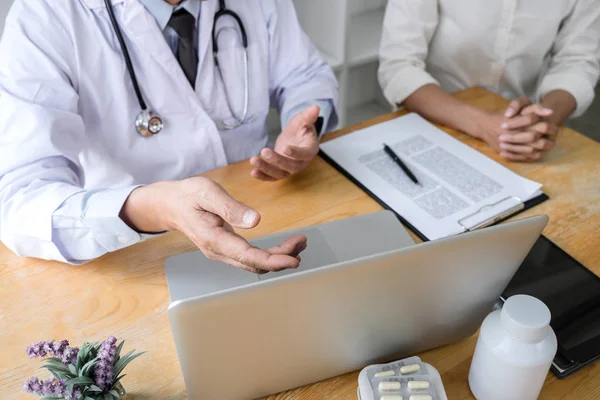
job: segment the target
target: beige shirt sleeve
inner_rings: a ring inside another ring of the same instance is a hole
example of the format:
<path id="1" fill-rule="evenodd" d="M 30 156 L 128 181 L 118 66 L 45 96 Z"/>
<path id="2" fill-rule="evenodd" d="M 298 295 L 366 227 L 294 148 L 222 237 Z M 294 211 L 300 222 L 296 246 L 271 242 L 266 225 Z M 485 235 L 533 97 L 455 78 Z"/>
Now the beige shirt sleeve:
<path id="1" fill-rule="evenodd" d="M 425 69 L 428 52 L 429 44 L 438 24 L 438 7 L 437 0 L 389 0 L 385 13 L 380 50 L 379 82 L 388 101 L 395 106 L 400 104 L 415 91 L 426 84 L 439 84 Z"/>
<path id="2" fill-rule="evenodd" d="M 577 108 L 572 116 L 576 117 L 582 115 L 594 100 L 594 89 L 600 75 L 600 5 L 598 0 L 577 0 L 571 13 L 563 22 L 552 48 L 551 59 L 549 69 L 542 78 L 538 90 L 538 100 L 542 99 L 546 94 L 554 90 L 565 90 L 574 96 L 577 102 Z"/>

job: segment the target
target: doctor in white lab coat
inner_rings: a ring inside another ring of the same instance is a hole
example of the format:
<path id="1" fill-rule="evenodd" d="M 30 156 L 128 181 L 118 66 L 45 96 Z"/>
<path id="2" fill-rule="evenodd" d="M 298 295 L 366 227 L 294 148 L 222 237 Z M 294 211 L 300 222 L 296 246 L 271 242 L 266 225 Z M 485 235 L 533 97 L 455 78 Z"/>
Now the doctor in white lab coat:
<path id="1" fill-rule="evenodd" d="M 118 42 L 103 0 L 17 0 L 8 16 L 0 48 L 0 240 L 17 254 L 72 263 L 82 263 L 140 241 L 148 234 L 177 229 L 187 235 L 208 257 L 256 272 L 298 267 L 300 253 L 306 246 L 306 237 L 294 236 L 278 247 L 264 250 L 253 248 L 231 228 L 253 228 L 260 222 L 259 212 L 231 198 L 217 183 L 194 175 L 251 157 L 251 174 L 258 179 L 270 181 L 288 177 L 304 168 L 318 152 L 318 135 L 336 125 L 337 84 L 333 74 L 300 27 L 291 0 L 227 1 L 227 7 L 239 15 L 247 32 L 250 76 L 248 120 L 235 130 L 217 128 L 242 112 L 244 96 L 243 53 L 239 31 L 232 18 L 219 19 L 219 58 L 223 77 L 219 77 L 212 51 L 212 24 L 220 2 L 216 0 L 111 0 L 117 21 L 122 30 L 145 101 L 164 121 L 164 130 L 151 138 L 138 135 L 133 122 L 141 110 Z M 194 44 L 198 61 L 195 80 L 181 63 L 180 32 L 170 23 L 177 13 L 193 18 Z M 278 108 L 284 128 L 273 149 L 268 149 L 266 119 L 271 103 Z"/>

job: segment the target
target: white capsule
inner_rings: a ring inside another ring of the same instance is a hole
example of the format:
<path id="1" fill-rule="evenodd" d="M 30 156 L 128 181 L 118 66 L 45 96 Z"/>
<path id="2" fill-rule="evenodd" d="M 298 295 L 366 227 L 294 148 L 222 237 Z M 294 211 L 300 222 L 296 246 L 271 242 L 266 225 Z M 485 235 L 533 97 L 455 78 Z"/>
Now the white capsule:
<path id="1" fill-rule="evenodd" d="M 395 372 L 393 370 L 390 370 L 386 371 L 382 371 L 378 372 L 373 376 L 376 377 L 382 377 L 391 376 L 395 375 Z"/>
<path id="2" fill-rule="evenodd" d="M 380 400 L 403 400 L 403 397 L 400 395 L 384 395 L 380 397 Z"/>
<path id="3" fill-rule="evenodd" d="M 432 400 L 432 396 L 428 395 L 411 395 L 409 399 L 410 400 Z"/>
<path id="4" fill-rule="evenodd" d="M 431 384 L 427 381 L 409 381 L 408 384 L 408 389 L 411 390 L 424 390 L 429 389 L 430 385 Z"/>
<path id="5" fill-rule="evenodd" d="M 385 381 L 379 383 L 379 391 L 383 392 L 388 391 L 396 391 L 400 390 L 401 386 L 400 382 L 393 382 Z"/>
<path id="6" fill-rule="evenodd" d="M 403 374 L 409 374 L 420 371 L 420 365 L 418 364 L 412 364 L 410 365 L 402 366 L 400 369 L 400 373 Z"/>

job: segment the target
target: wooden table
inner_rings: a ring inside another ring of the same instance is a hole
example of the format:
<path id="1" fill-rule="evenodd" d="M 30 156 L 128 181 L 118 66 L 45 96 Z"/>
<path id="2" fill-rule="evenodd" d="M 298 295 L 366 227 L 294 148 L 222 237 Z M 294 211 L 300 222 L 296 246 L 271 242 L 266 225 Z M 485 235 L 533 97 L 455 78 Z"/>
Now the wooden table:
<path id="1" fill-rule="evenodd" d="M 124 384 L 132 399 L 183 399 L 187 397 L 166 313 L 169 299 L 163 266 L 165 257 L 194 249 L 190 241 L 179 233 L 172 233 L 106 256 L 84 266 L 74 267 L 57 263 L 17 257 L 0 244 L 0 399 L 30 398 L 21 392 L 22 382 L 29 376 L 38 374 L 39 361 L 27 359 L 25 347 L 39 340 L 66 338 L 77 344 L 113 335 L 126 340 L 126 350 L 134 348 L 149 352 L 128 367 Z M 525 215 L 545 213 L 551 217 L 544 234 L 596 273 L 600 275 L 600 144 L 568 129 L 563 130 L 556 148 L 541 162 L 532 164 L 506 163 L 483 144 L 463 134 L 446 129 L 448 133 L 526 177 L 541 182 L 551 200 L 528 211 Z M 300 176 L 278 183 L 261 183 L 251 179 L 249 164 L 241 163 L 210 172 L 205 175 L 219 182 L 235 197 L 261 211 L 263 219 L 259 227 L 244 234 L 249 238 L 380 210 L 380 206 L 321 159 L 317 159 Z M 472 399 L 466 380 L 476 340 L 474 335 L 457 343 L 420 354 L 423 360 L 434 365 L 441 373 L 449 399 Z M 563 381 L 549 374 L 541 395 L 541 399 L 600 399 L 600 363 L 596 363 Z M 270 399 L 356 399 L 357 373 L 353 373 L 268 398 Z M 481 89 L 471 89 L 457 94 L 461 99 L 491 110 L 500 110 L 506 106 L 506 101 Z M 343 130 L 333 135 L 340 135 L 405 114 L 401 110 Z"/>

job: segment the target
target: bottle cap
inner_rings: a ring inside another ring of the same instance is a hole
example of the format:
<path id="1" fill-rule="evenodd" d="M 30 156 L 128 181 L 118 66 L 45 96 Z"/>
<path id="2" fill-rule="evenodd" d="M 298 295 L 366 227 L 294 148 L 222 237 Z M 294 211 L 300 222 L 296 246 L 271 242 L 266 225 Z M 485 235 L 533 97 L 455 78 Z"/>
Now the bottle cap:
<path id="1" fill-rule="evenodd" d="M 547 335 L 551 318 L 551 314 L 549 309 L 543 302 L 536 298 L 528 295 L 515 295 L 506 300 L 501 312 L 501 321 L 503 326 L 506 331 L 520 339 L 531 340 L 542 339 Z"/>

